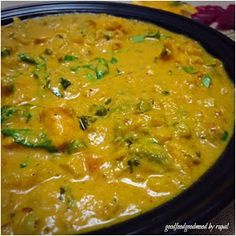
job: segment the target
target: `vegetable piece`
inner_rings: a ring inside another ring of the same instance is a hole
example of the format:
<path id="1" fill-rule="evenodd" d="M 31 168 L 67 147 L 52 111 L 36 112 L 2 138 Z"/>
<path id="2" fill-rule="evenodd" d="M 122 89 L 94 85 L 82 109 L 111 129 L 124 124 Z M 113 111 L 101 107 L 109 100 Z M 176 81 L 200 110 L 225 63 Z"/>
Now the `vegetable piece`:
<path id="1" fill-rule="evenodd" d="M 37 63 L 35 59 L 23 53 L 20 53 L 18 56 L 20 60 L 29 64 L 32 64 L 36 65 Z"/>
<path id="2" fill-rule="evenodd" d="M 112 57 L 110 61 L 111 64 L 115 64 L 119 61 L 114 57 Z"/>
<path id="3" fill-rule="evenodd" d="M 6 128 L 2 130 L 2 134 L 5 136 L 13 138 L 14 142 L 21 145 L 31 148 L 41 148 L 45 149 L 50 152 L 55 152 L 57 151 L 55 147 L 53 146 L 52 141 L 48 138 L 46 134 L 43 133 L 35 134 L 32 130 L 28 129 L 20 129 Z"/>
<path id="4" fill-rule="evenodd" d="M 166 90 L 163 90 L 161 94 L 165 96 L 171 95 L 170 94 L 170 92 Z"/>
<path id="5" fill-rule="evenodd" d="M 128 164 L 130 172 L 131 173 L 133 173 L 134 169 L 134 167 L 136 167 L 140 165 L 140 161 L 136 159 L 130 159 L 132 160 L 128 160 L 127 164 Z"/>
<path id="6" fill-rule="evenodd" d="M 77 152 L 86 147 L 86 145 L 80 141 L 79 140 L 75 140 L 73 141 L 67 145 L 66 150 L 66 151 L 68 154 L 72 154 Z"/>
<path id="7" fill-rule="evenodd" d="M 63 60 L 66 62 L 69 61 L 73 61 L 79 58 L 75 57 L 77 56 L 69 55 L 65 55 Z"/>
<path id="8" fill-rule="evenodd" d="M 87 78 L 92 80 L 97 78 L 91 73 L 88 73 L 87 76 Z"/>
<path id="9" fill-rule="evenodd" d="M 11 117 L 16 114 L 18 114 L 24 117 L 25 117 L 25 122 L 28 123 L 32 116 L 32 115 L 28 110 L 27 112 L 27 108 L 24 106 L 17 107 L 13 106 L 3 106 L 1 109 L 1 121 L 2 123 Z"/>
<path id="10" fill-rule="evenodd" d="M 187 124 L 181 121 L 182 122 L 177 122 L 179 123 L 175 124 L 175 128 L 177 136 L 185 138 L 190 138 L 191 136 L 191 130 Z"/>
<path id="11" fill-rule="evenodd" d="M 196 69 L 191 66 L 184 66 L 182 67 L 185 72 L 190 74 L 194 74 L 198 72 Z"/>
<path id="12" fill-rule="evenodd" d="M 1 109 L 1 123 L 5 122 L 5 121 L 14 115 L 17 111 L 16 107 L 12 106 L 3 106 Z"/>
<path id="13" fill-rule="evenodd" d="M 144 41 L 146 37 L 147 38 L 151 38 L 160 39 L 160 35 L 161 36 L 159 31 L 155 31 L 157 32 L 148 33 L 147 35 L 136 35 L 131 37 L 131 40 L 136 43 L 140 43 Z"/>
<path id="14" fill-rule="evenodd" d="M 109 110 L 105 107 L 101 105 L 97 106 L 95 114 L 97 116 L 106 116 Z"/>
<path id="15" fill-rule="evenodd" d="M 109 108 L 106 108 L 106 107 L 102 105 L 97 105 L 95 104 L 91 106 L 89 110 L 95 115 L 98 116 L 106 116 L 109 110 Z"/>
<path id="16" fill-rule="evenodd" d="M 208 75 L 204 75 L 201 81 L 204 87 L 209 88 L 211 86 L 212 80 L 210 76 Z"/>
<path id="17" fill-rule="evenodd" d="M 145 38 L 151 38 L 160 39 L 161 35 L 159 31 L 155 31 L 157 32 L 153 32 L 146 35 Z"/>
<path id="18" fill-rule="evenodd" d="M 143 113 L 151 110 L 153 105 L 153 101 L 147 101 L 142 99 L 137 105 L 136 108 L 137 113 Z"/>
<path id="19" fill-rule="evenodd" d="M 9 48 L 4 48 L 1 52 L 1 57 L 3 58 L 11 55 L 11 49 Z"/>
<path id="20" fill-rule="evenodd" d="M 160 145 L 156 143 L 150 142 L 150 140 L 143 139 L 136 142 L 131 145 L 129 151 L 130 149 L 130 154 L 140 158 L 146 158 L 150 161 L 156 162 L 157 164 L 166 165 L 168 162 L 168 155 L 164 148 Z"/>
<path id="21" fill-rule="evenodd" d="M 226 141 L 227 140 L 229 135 L 228 131 L 224 131 L 221 136 L 221 140 L 224 141 Z"/>
<path id="22" fill-rule="evenodd" d="M 90 125 L 90 124 L 95 122 L 97 119 L 95 117 L 89 116 L 82 116 L 78 117 L 78 118 L 80 126 L 81 129 L 85 131 Z"/>
<path id="23" fill-rule="evenodd" d="M 109 105 L 112 101 L 112 99 L 110 97 L 109 99 L 105 101 L 105 105 Z"/>
<path id="24" fill-rule="evenodd" d="M 24 162 L 20 164 L 20 168 L 24 168 L 27 167 L 27 163 Z"/>
<path id="25" fill-rule="evenodd" d="M 137 35 L 132 37 L 131 36 L 131 40 L 136 43 L 139 43 L 144 41 L 145 40 L 145 36 L 143 35 Z"/>
<path id="26" fill-rule="evenodd" d="M 64 90 L 68 88 L 71 84 L 72 83 L 68 80 L 63 78 L 60 78 L 60 83 Z"/>
<path id="27" fill-rule="evenodd" d="M 46 48 L 44 52 L 44 54 L 48 55 L 52 55 L 53 53 L 53 51 L 51 49 L 47 48 Z"/>

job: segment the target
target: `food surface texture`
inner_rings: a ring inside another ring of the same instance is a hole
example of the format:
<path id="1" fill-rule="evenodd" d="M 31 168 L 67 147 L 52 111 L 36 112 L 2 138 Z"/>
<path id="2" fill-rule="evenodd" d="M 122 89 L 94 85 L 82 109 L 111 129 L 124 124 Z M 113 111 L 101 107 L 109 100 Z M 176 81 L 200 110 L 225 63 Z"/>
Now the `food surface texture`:
<path id="1" fill-rule="evenodd" d="M 2 132 L 2 234 L 69 234 L 82 233 L 108 226 L 128 219 L 161 205 L 179 194 L 191 185 L 212 166 L 225 148 L 233 132 L 234 116 L 234 86 L 230 81 L 221 61 L 206 52 L 199 43 L 185 36 L 174 33 L 149 23 L 102 14 L 64 14 L 32 19 L 24 21 L 16 18 L 13 23 L 2 27 L 1 63 L 2 67 L 1 81 L 2 101 L 1 112 Z"/>

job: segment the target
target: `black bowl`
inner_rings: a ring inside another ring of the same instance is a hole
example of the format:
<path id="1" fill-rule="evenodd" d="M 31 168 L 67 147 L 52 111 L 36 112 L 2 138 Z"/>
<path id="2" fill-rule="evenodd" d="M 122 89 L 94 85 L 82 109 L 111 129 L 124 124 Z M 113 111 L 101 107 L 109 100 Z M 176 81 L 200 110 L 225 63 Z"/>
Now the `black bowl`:
<path id="1" fill-rule="evenodd" d="M 176 197 L 164 204 L 136 217 L 121 223 L 96 231 L 90 232 L 93 234 L 137 234 L 141 233 L 146 234 L 160 234 L 165 233 L 165 226 L 176 223 L 183 224 L 205 224 L 234 198 L 235 186 L 235 140 L 233 135 L 227 147 L 213 166 L 190 187 L 185 191 Z M 164 11 L 143 7 L 126 4 L 110 2 L 48 2 L 50 3 L 39 4 L 7 9 L 2 11 L 2 26 L 11 23 L 13 17 L 18 17 L 24 19 L 36 17 L 40 17 L 51 14 L 74 13 L 103 13 L 150 22 L 158 25 L 174 32 L 183 34 L 201 43 L 204 48 L 210 53 L 222 61 L 229 76 L 234 84 L 235 66 L 235 49 L 234 42 L 215 30 L 184 17 Z M 172 230 L 167 233 L 179 233 L 184 232 L 180 230 Z"/>

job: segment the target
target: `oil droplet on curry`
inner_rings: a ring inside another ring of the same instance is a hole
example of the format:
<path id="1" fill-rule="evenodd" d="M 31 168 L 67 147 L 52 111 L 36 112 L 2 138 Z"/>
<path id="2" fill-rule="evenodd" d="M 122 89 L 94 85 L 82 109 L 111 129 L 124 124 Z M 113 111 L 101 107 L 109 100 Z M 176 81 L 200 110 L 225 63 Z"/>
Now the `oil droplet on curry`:
<path id="1" fill-rule="evenodd" d="M 208 54 L 199 43 L 182 35 L 173 33 L 152 24 L 105 15 L 81 14 L 72 14 L 46 17 L 24 21 L 17 19 L 10 25 L 2 26 L 2 47 L 1 51 L 2 67 L 2 104 L 1 111 L 2 135 L 2 234 L 64 234 L 81 233 L 107 226 L 135 216 L 162 204 L 183 191 L 199 178 L 218 158 L 226 146 L 232 134 L 234 115 L 234 88 L 225 71 L 222 62 Z"/>

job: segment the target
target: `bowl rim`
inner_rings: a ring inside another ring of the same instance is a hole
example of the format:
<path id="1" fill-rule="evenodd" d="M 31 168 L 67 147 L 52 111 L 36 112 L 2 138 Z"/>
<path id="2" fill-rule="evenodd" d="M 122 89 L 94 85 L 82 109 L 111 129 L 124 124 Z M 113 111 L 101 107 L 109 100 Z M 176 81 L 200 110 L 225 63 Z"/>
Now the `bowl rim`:
<path id="1" fill-rule="evenodd" d="M 177 223 L 182 224 L 195 224 L 193 223 L 202 224 L 214 216 L 234 198 L 235 188 L 235 134 L 234 132 L 227 146 L 221 155 L 209 169 L 195 182 L 185 190 L 173 198 L 161 205 L 132 218 L 110 226 L 105 226 L 101 229 L 88 231 L 88 234 L 127 234 L 152 233 L 154 228 L 156 233 L 161 234 L 163 233 L 174 234 L 184 232 L 181 230 L 172 230 L 164 232 L 165 225 L 173 224 Z M 23 20 L 28 18 L 41 17 L 53 14 L 78 13 L 103 13 L 121 17 L 149 22 L 177 33 L 183 34 L 197 41 L 211 54 L 222 60 L 232 82 L 234 83 L 235 69 L 235 55 L 234 53 L 235 45 L 233 41 L 219 32 L 209 27 L 185 17 L 165 11 L 126 3 L 94 1 L 82 1 L 80 2 L 68 1 L 66 2 L 46 2 L 8 8 L 1 10 L 1 18 L 2 26 L 11 23 L 13 17 L 19 17 Z"/>

